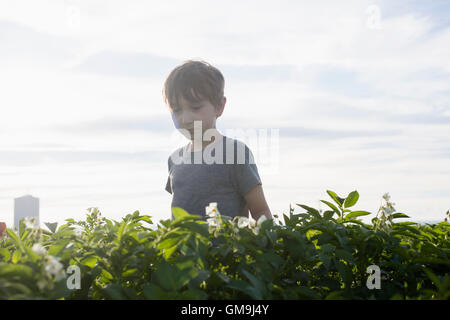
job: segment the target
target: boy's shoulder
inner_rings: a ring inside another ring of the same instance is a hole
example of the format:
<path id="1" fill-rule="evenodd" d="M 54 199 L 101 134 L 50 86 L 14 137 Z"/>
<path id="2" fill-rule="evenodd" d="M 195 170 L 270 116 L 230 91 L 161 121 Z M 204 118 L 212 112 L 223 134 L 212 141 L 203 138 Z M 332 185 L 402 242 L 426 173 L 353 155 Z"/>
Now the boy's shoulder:
<path id="1" fill-rule="evenodd" d="M 189 145 L 190 144 L 186 144 L 185 146 L 180 147 L 176 149 L 169 155 L 168 160 L 169 168 L 175 163 L 177 163 L 177 160 L 183 158 L 184 155 L 186 154 L 187 148 Z"/>
<path id="2" fill-rule="evenodd" d="M 227 148 L 227 152 L 232 152 L 234 156 L 234 163 L 232 164 L 255 164 L 255 160 L 252 152 L 249 146 L 244 142 L 238 139 L 228 138 L 230 139 L 226 142 L 231 146 L 232 144 L 233 148 L 232 151 Z"/>
<path id="3" fill-rule="evenodd" d="M 249 148 L 246 143 L 238 139 L 233 138 L 225 136 L 224 136 L 226 143 L 233 144 L 238 147 Z"/>

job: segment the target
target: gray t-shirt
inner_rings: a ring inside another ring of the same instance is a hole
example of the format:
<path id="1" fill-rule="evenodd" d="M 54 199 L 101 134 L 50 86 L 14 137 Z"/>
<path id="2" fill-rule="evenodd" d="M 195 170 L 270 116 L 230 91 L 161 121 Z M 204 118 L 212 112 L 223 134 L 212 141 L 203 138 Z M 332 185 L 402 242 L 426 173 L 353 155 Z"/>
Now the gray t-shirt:
<path id="1" fill-rule="evenodd" d="M 223 138 L 213 142 L 201 151 L 192 152 L 188 149 L 189 144 L 174 151 L 168 160 L 169 175 L 165 189 L 173 195 L 171 207 L 181 207 L 189 213 L 206 217 L 205 208 L 212 202 L 217 202 L 219 213 L 232 217 L 241 216 L 246 203 L 244 196 L 255 186 L 262 183 L 251 151 L 243 142 L 223 136 Z"/>

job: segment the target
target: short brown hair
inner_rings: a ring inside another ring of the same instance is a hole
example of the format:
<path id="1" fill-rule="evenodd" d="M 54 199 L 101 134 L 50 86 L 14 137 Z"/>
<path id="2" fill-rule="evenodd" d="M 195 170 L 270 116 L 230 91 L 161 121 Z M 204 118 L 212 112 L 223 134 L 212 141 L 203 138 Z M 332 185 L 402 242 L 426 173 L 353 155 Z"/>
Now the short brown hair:
<path id="1" fill-rule="evenodd" d="M 201 60 L 187 60 L 180 65 L 174 68 L 167 77 L 164 83 L 163 92 L 163 97 L 166 104 L 171 108 L 178 106 L 180 96 L 192 103 L 196 103 L 204 99 L 206 99 L 216 107 L 220 105 L 224 96 L 224 78 L 222 74 L 218 69 L 206 62 Z"/>

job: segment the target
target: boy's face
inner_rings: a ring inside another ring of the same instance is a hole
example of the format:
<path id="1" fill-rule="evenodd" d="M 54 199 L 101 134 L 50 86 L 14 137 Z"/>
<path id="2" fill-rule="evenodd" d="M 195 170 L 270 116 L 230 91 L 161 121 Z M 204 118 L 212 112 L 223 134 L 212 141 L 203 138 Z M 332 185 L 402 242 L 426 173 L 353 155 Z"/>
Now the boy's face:
<path id="1" fill-rule="evenodd" d="M 216 128 L 216 120 L 223 112 L 226 101 L 226 98 L 224 97 L 221 105 L 216 107 L 210 101 L 206 99 L 196 103 L 190 103 L 181 96 L 179 99 L 179 106 L 171 109 L 172 116 L 175 126 L 179 129 L 184 129 L 190 132 L 191 141 L 194 137 L 194 121 L 201 121 L 202 125 L 202 135 L 207 129 Z"/>

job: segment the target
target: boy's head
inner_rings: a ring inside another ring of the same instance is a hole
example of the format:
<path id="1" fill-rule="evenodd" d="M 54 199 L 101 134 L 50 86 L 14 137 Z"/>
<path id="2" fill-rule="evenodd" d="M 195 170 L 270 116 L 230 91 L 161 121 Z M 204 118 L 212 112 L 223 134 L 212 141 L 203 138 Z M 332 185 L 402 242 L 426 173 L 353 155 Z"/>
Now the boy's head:
<path id="1" fill-rule="evenodd" d="M 163 93 L 164 100 L 171 112 L 176 127 L 191 131 L 194 126 L 194 121 L 202 121 L 202 129 L 204 131 L 210 128 L 215 128 L 215 120 L 222 114 L 226 101 L 224 94 L 224 78 L 221 72 L 216 68 L 204 61 L 188 60 L 183 63 L 172 70 L 164 82 Z"/>

